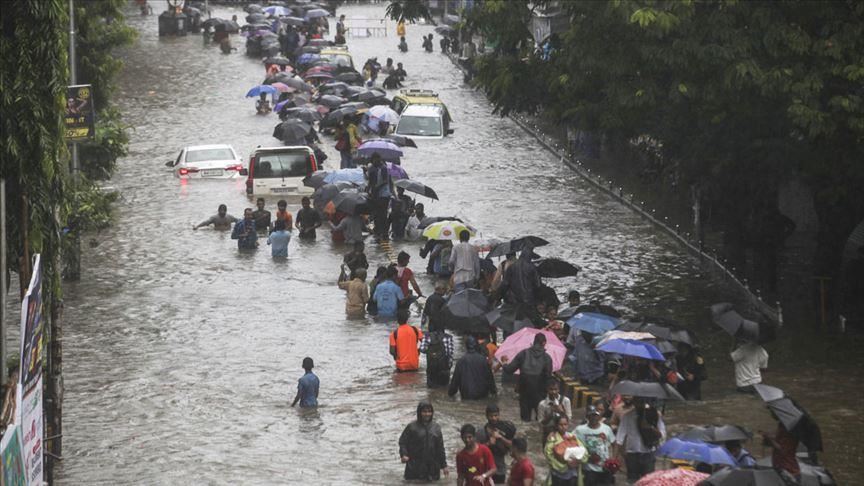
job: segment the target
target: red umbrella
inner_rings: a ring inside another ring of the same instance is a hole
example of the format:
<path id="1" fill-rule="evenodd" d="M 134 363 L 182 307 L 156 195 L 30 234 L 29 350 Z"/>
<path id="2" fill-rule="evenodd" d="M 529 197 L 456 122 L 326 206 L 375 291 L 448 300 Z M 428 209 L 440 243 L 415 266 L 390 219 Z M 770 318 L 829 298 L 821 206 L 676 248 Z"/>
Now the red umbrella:
<path id="1" fill-rule="evenodd" d="M 634 486 L 696 486 L 702 481 L 708 478 L 709 474 L 679 468 L 673 469 L 656 471 L 643 477 L 634 484 Z"/>

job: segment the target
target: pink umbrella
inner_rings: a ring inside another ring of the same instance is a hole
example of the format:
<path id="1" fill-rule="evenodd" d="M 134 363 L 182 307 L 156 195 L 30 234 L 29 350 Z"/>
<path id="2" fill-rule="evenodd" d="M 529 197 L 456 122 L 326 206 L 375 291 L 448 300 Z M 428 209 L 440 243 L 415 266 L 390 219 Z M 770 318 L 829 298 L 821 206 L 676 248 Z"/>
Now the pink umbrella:
<path id="1" fill-rule="evenodd" d="M 496 359 L 500 360 L 506 356 L 508 361 L 512 361 L 519 352 L 532 346 L 534 340 L 534 336 L 541 333 L 545 335 L 547 339 L 545 349 L 552 359 L 553 371 L 558 371 L 562 366 L 567 350 L 554 333 L 550 331 L 527 327 L 519 330 L 508 337 L 501 345 L 498 349 L 495 354 Z"/>
<path id="2" fill-rule="evenodd" d="M 702 481 L 708 478 L 709 474 L 678 468 L 675 469 L 659 470 L 644 476 L 633 485 L 635 486 L 696 486 Z"/>
<path id="3" fill-rule="evenodd" d="M 280 82 L 277 82 L 270 85 L 280 92 L 294 92 L 297 90 L 285 84 Z"/>

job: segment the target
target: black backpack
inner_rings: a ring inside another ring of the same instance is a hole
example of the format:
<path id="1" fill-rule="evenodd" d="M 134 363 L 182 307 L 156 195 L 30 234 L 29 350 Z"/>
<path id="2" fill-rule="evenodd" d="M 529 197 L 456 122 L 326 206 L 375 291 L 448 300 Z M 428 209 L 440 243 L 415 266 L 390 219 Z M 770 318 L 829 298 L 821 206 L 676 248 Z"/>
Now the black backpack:
<path id="1" fill-rule="evenodd" d="M 429 334 L 429 342 L 426 349 L 427 359 L 427 363 L 450 368 L 450 361 L 448 355 L 447 357 L 444 341 L 444 333 L 440 332 L 433 332 Z"/>

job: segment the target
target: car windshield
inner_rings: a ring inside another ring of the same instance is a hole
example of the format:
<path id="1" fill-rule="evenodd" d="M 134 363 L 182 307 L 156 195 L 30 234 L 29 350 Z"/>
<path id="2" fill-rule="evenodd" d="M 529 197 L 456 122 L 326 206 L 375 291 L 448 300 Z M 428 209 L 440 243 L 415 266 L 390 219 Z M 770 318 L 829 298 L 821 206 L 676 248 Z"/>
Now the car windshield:
<path id="1" fill-rule="evenodd" d="M 296 152 L 272 154 L 262 154 L 255 160 L 253 172 L 255 178 L 274 178 L 297 177 L 305 177 L 310 171 L 308 154 L 301 151 Z"/>
<path id="2" fill-rule="evenodd" d="M 430 136 L 442 136 L 441 118 L 428 116 L 402 116 L 399 121 L 397 133 L 403 135 Z"/>
<path id="3" fill-rule="evenodd" d="M 338 67 L 353 68 L 352 57 L 347 55 L 341 54 L 320 54 L 321 58 L 328 60 L 332 64 Z"/>
<path id="4" fill-rule="evenodd" d="M 231 150 L 227 148 L 215 148 L 213 149 L 207 149 L 189 150 L 186 154 L 186 162 L 197 162 L 223 160 L 234 160 L 235 156 Z"/>

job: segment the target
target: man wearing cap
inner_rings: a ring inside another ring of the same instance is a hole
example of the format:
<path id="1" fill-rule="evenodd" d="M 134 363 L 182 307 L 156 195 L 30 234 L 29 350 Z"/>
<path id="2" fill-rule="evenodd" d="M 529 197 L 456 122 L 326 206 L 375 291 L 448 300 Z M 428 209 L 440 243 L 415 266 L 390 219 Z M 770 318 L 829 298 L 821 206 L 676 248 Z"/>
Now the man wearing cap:
<path id="1" fill-rule="evenodd" d="M 583 468 L 584 480 L 584 486 L 607 485 L 614 484 L 614 476 L 604 468 L 604 464 L 610 457 L 610 452 L 613 445 L 614 433 L 609 425 L 602 422 L 601 415 L 598 409 L 590 404 L 586 409 L 586 416 L 587 423 L 577 426 L 576 435 L 586 448 L 589 455 L 588 461 Z"/>
<path id="2" fill-rule="evenodd" d="M 306 373 L 298 381 L 298 391 L 291 405 L 293 407 L 299 402 L 301 408 L 310 408 L 318 406 L 317 398 L 318 396 L 320 383 L 318 377 L 312 371 L 314 365 L 312 357 L 305 357 L 302 362 L 302 366 Z"/>

